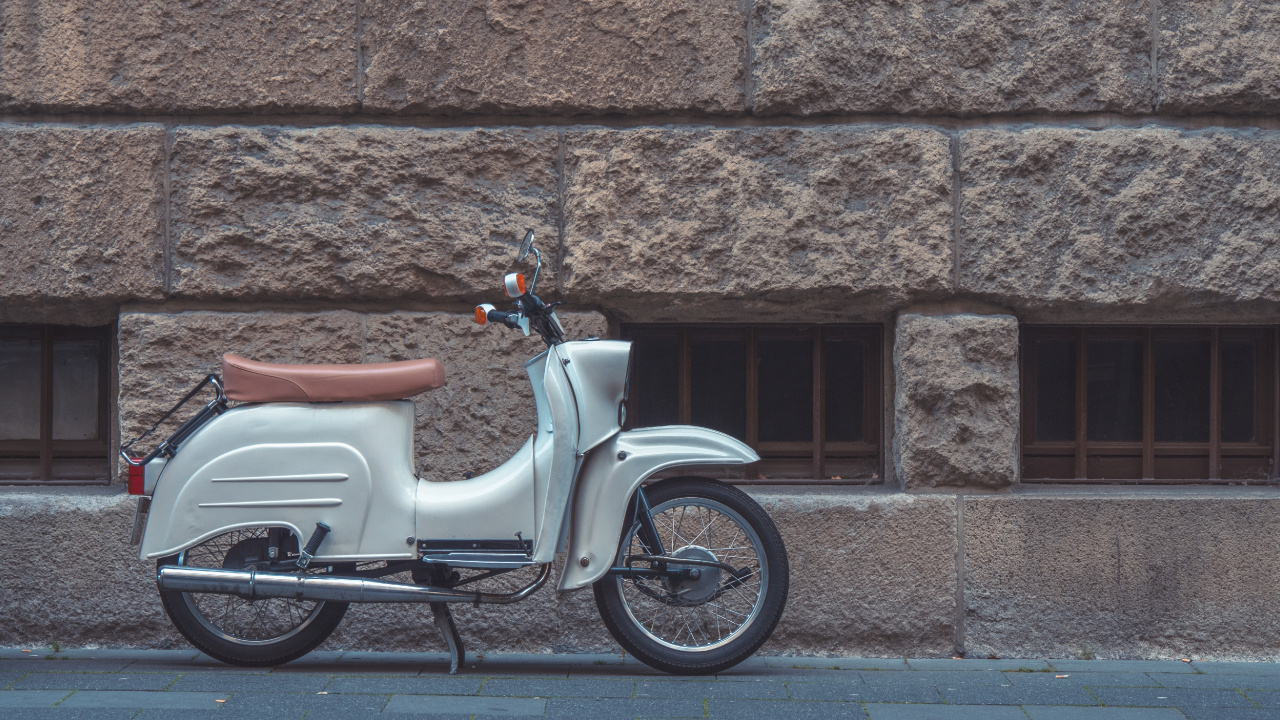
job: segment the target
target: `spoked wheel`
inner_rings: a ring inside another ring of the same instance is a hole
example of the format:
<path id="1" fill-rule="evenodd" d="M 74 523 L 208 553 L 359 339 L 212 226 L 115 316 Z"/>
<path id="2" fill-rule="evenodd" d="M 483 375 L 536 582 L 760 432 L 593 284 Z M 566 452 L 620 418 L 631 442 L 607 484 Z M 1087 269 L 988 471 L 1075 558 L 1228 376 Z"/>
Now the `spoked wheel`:
<path id="1" fill-rule="evenodd" d="M 196 648 L 221 661 L 242 666 L 269 666 L 289 662 L 309 652 L 325 640 L 339 624 L 347 609 L 347 603 L 271 598 L 250 600 L 235 595 L 161 591 L 160 595 L 166 612 L 180 633 Z M 159 559 L 158 566 L 171 565 L 242 570 L 267 559 L 268 533 L 267 528 L 249 528 L 216 536 L 177 555 Z M 306 572 L 325 573 L 329 566 L 310 567 Z"/>
<path id="2" fill-rule="evenodd" d="M 595 598 L 605 624 L 622 647 L 649 666 L 675 674 L 711 674 L 733 666 L 750 656 L 768 639 L 781 616 L 788 592 L 789 570 L 785 549 L 775 525 L 761 507 L 741 490 L 718 482 L 697 478 L 679 478 L 656 483 L 645 489 L 655 528 L 667 556 L 702 562 L 686 564 L 666 563 L 668 570 L 687 571 L 678 576 L 635 578 L 608 575 L 594 584 Z M 654 567 L 650 561 L 637 561 L 638 556 L 651 556 L 643 541 L 639 522 L 624 528 L 615 566 Z"/>

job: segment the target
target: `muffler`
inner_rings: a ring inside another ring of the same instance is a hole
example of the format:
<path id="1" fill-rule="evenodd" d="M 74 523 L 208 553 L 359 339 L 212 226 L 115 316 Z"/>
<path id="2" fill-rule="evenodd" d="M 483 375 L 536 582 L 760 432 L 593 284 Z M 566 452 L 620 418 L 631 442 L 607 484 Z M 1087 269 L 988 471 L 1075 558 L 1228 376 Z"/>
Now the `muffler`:
<path id="1" fill-rule="evenodd" d="M 250 600 L 272 598 L 353 603 L 437 603 L 466 602 L 480 604 L 509 604 L 523 599 L 543 586 L 550 574 L 550 564 L 545 564 L 537 578 L 529 585 L 515 592 L 506 594 L 470 592 L 369 579 L 334 576 L 283 573 L 202 568 L 169 565 L 163 566 L 157 571 L 157 585 L 161 591 L 169 591 L 237 595 Z"/>

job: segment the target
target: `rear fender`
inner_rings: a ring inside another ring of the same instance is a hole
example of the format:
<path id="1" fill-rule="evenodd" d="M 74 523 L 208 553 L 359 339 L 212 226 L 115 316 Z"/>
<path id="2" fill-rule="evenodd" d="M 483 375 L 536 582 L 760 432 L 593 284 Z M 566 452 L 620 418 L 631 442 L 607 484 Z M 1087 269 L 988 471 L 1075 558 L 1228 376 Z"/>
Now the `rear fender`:
<path id="1" fill-rule="evenodd" d="M 723 433 L 695 426 L 666 426 L 620 432 L 591 452 L 584 462 L 572 508 L 568 554 L 565 569 L 560 578 L 558 589 L 562 591 L 582 588 L 602 578 L 615 559 L 627 508 L 634 493 L 644 480 L 661 471 L 681 466 L 740 465 L 759 461 L 759 456 L 745 444 Z"/>

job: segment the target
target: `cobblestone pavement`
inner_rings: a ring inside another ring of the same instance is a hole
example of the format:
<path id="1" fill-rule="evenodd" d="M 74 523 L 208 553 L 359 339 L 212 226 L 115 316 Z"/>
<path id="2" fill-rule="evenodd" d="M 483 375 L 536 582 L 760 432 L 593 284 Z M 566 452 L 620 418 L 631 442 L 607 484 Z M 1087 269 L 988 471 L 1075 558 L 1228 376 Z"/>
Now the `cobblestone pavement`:
<path id="1" fill-rule="evenodd" d="M 537 717 L 572 719 L 665 718 L 940 720 L 1122 720 L 1250 720 L 1280 717 L 1280 663 L 1229 663 L 1186 661 L 873 659 L 757 657 L 720 676 L 687 678 L 664 675 L 618 655 L 492 655 L 471 661 L 458 676 L 448 676 L 446 656 L 438 654 L 320 652 L 275 669 L 244 669 L 223 665 L 191 650 L 63 650 L 0 649 L 0 718 L 173 719 L 182 720 L 250 718 L 308 720 L 396 715 L 440 718 Z"/>

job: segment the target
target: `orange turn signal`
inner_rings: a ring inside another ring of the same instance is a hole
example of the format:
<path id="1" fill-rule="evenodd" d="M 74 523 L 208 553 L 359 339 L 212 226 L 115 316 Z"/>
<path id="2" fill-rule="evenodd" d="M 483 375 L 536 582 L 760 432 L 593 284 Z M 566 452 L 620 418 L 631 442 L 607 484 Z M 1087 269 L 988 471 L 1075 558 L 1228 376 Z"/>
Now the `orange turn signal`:
<path id="1" fill-rule="evenodd" d="M 476 307 L 474 311 L 474 318 L 476 323 L 482 325 L 487 324 L 488 320 L 487 316 L 488 312 L 495 309 L 492 304 L 481 304 Z"/>
<path id="2" fill-rule="evenodd" d="M 522 273 L 511 273 L 505 276 L 504 281 L 506 291 L 509 297 L 520 297 L 524 295 L 526 291 L 526 286 L 524 277 Z"/>

